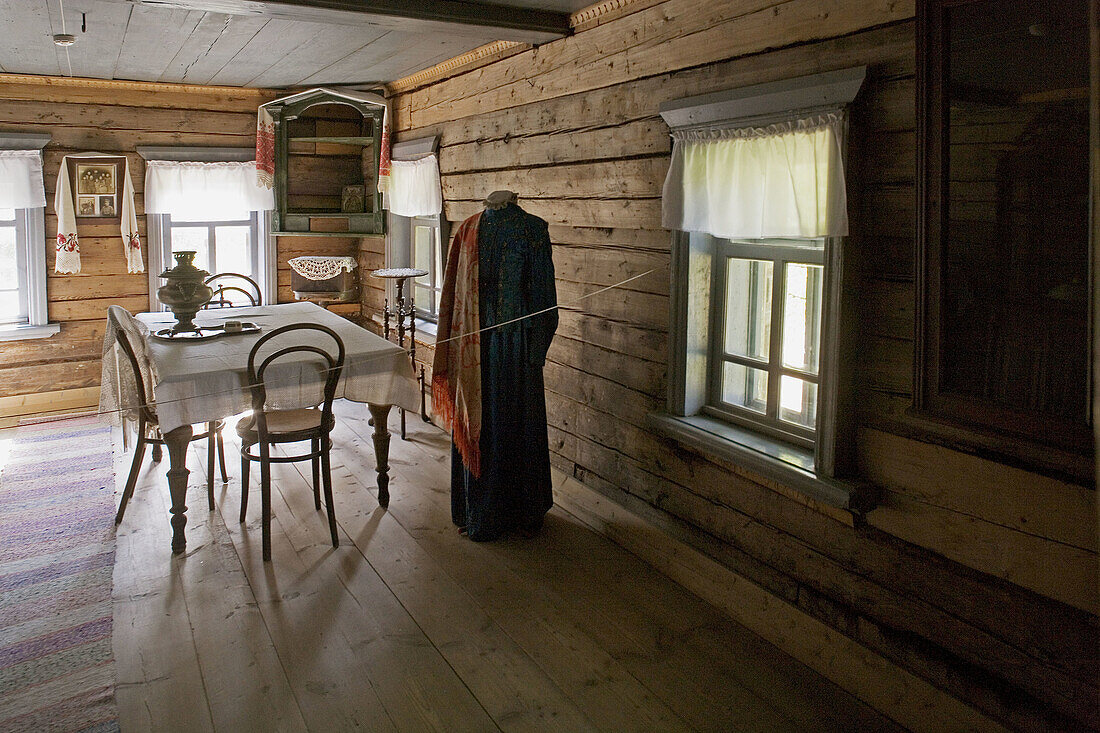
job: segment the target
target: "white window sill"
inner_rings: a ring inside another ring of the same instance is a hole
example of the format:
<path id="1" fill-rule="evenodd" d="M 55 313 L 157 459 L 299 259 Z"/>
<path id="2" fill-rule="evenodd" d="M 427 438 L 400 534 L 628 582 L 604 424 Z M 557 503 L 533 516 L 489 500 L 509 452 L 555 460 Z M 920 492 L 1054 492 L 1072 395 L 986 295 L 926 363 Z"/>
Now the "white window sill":
<path id="1" fill-rule="evenodd" d="M 438 326 L 436 322 L 429 321 L 418 318 L 416 320 L 416 332 L 418 340 L 430 345 L 435 343 Z"/>
<path id="2" fill-rule="evenodd" d="M 434 346 L 438 328 L 436 323 L 419 318 L 415 318 L 415 337 L 417 343 L 429 347 Z M 384 325 L 384 320 L 381 314 L 374 314 L 371 320 L 381 329 Z M 392 335 L 396 333 L 396 323 L 391 318 L 391 326 L 390 331 Z"/>
<path id="3" fill-rule="evenodd" d="M 33 325 L 25 324 L 5 326 L 0 326 L 0 341 L 10 341 L 36 339 L 47 338 L 57 334 L 60 330 L 60 323 L 49 323 L 42 325 Z"/>
<path id="4" fill-rule="evenodd" d="M 705 455 L 742 466 L 804 495 L 813 501 L 831 507 L 855 513 L 863 513 L 873 508 L 877 500 L 877 492 L 868 485 L 822 477 L 814 473 L 812 452 L 730 424 L 702 415 L 683 417 L 660 412 L 647 414 L 647 424 L 660 433 Z"/>

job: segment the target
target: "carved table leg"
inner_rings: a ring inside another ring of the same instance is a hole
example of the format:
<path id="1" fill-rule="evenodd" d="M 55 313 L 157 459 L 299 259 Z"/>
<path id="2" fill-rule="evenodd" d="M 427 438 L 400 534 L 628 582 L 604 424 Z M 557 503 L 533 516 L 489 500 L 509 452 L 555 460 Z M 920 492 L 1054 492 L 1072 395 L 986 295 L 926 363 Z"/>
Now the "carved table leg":
<path id="1" fill-rule="evenodd" d="M 378 499 L 380 506 L 387 507 L 389 502 L 389 493 L 388 489 L 389 479 L 389 470 L 388 459 L 390 440 L 390 434 L 388 430 L 388 415 L 392 405 L 385 405 L 367 404 L 373 420 L 374 431 L 372 436 L 375 448 L 378 479 Z"/>
<path id="2" fill-rule="evenodd" d="M 186 467 L 186 457 L 187 449 L 193 435 L 193 431 L 191 425 L 184 425 L 165 434 L 164 439 L 170 459 L 170 467 L 167 474 L 171 499 L 172 550 L 176 554 L 184 552 L 186 545 L 184 530 L 186 523 L 186 496 L 189 471 Z"/>

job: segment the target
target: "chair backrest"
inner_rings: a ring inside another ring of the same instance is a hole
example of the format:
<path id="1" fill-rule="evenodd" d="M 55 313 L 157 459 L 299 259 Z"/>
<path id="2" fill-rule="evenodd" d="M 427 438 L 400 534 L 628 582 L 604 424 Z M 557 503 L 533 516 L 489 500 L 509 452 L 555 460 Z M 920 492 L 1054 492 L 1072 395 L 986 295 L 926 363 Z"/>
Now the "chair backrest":
<path id="1" fill-rule="evenodd" d="M 213 289 L 213 295 L 209 303 L 203 306 L 203 310 L 246 305 L 255 306 L 262 305 L 262 298 L 259 285 L 252 279 L 245 275 L 237 273 L 218 273 L 206 279 L 205 283 Z"/>
<path id="2" fill-rule="evenodd" d="M 152 388 L 154 387 L 151 367 L 147 364 L 145 350 L 141 341 L 144 337 L 141 332 L 138 323 L 131 313 L 120 306 L 114 305 L 108 307 L 108 319 L 113 328 L 115 342 L 125 356 L 129 366 L 135 390 L 135 396 L 140 403 L 136 406 L 146 421 L 155 423 L 158 419 L 152 407 L 153 401 Z M 125 395 L 120 395 L 120 402 L 125 399 Z"/>
<path id="3" fill-rule="evenodd" d="M 264 379 L 266 371 L 277 360 L 296 354 L 310 353 L 319 356 L 324 369 L 323 409 L 323 424 L 327 424 L 332 413 L 332 405 L 345 360 L 345 348 L 342 340 L 336 332 L 325 326 L 312 323 L 297 323 L 278 328 L 260 338 L 253 346 L 248 357 L 247 370 L 257 431 L 261 440 L 266 442 L 267 430 L 264 408 L 267 403 L 268 391 Z M 314 344 L 300 343 L 277 350 L 266 356 L 256 365 L 257 356 L 266 343 L 276 338 L 298 330 L 304 335 L 309 332 L 320 332 L 331 338 L 336 347 L 336 356 Z"/>

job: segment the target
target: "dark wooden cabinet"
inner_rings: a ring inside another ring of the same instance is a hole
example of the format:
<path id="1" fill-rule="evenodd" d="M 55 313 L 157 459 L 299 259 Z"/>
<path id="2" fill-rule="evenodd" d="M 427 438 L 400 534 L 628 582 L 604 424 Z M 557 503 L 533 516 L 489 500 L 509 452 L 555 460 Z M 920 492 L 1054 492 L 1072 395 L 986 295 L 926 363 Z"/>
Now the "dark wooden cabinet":
<path id="1" fill-rule="evenodd" d="M 285 235 L 338 231 L 342 234 L 383 234 L 385 219 L 377 186 L 385 108 L 379 104 L 324 90 L 312 90 L 265 105 L 274 121 L 275 197 L 274 232 Z M 310 223 L 319 219 L 338 219 L 326 227 Z"/>

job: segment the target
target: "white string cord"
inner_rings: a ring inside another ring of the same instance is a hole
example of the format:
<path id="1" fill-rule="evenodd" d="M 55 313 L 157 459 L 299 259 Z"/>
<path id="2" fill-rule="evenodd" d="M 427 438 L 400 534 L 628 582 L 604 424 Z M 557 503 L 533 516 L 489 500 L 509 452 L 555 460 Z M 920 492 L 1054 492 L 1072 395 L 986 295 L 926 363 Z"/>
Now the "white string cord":
<path id="1" fill-rule="evenodd" d="M 121 414 L 132 412 L 143 407 L 154 409 L 157 404 L 163 405 L 193 400 L 204 397 L 237 393 L 259 385 L 249 383 L 242 386 L 213 391 L 181 398 L 139 403 L 120 407 L 113 410 L 100 410 L 35 419 L 34 424 L 43 424 L 62 421 L 77 416 Z M 544 314 L 557 309 L 569 307 L 594 296 L 617 288 L 665 268 L 654 268 L 616 283 L 582 295 L 566 303 L 558 304 L 542 310 L 471 332 L 457 335 L 444 340 L 437 341 L 436 345 L 472 336 Z M 392 359 L 395 353 L 387 353 L 356 360 L 359 365 L 378 359 Z M 321 369 L 318 374 L 323 374 L 335 369 Z"/>
<path id="2" fill-rule="evenodd" d="M 62 34 L 67 34 L 65 22 L 65 18 L 63 0 L 58 0 L 60 9 Z M 74 76 L 71 63 L 71 59 L 68 46 L 64 47 L 70 78 Z"/>
<path id="3" fill-rule="evenodd" d="M 471 332 L 453 336 L 443 340 L 435 341 L 436 345 L 475 335 L 543 314 L 548 312 L 573 305 L 581 301 L 612 289 L 620 287 L 632 281 L 648 275 L 662 268 L 653 268 L 645 272 L 626 279 L 620 282 L 583 295 L 568 303 L 555 305 L 535 312 Z"/>

